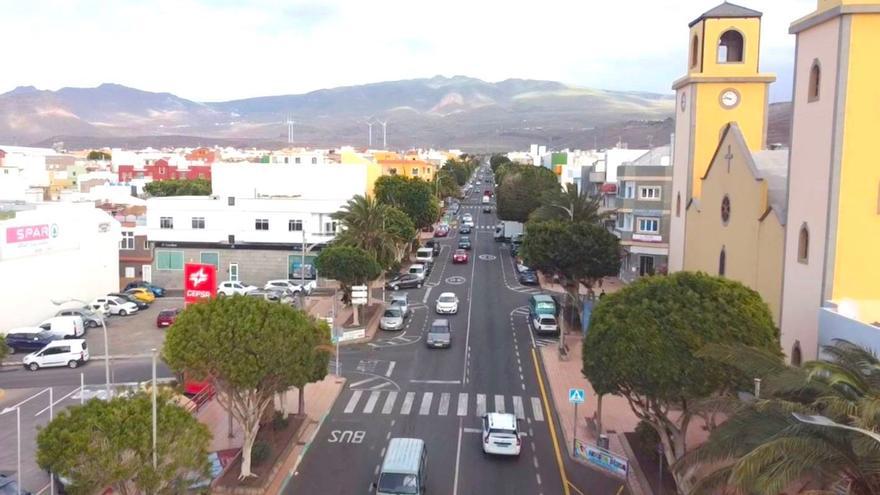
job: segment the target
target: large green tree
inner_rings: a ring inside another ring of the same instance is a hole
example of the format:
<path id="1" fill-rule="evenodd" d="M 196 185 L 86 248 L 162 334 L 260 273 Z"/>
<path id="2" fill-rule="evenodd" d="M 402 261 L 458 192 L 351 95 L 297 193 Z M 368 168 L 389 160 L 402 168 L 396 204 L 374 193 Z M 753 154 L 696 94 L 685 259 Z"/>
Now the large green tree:
<path id="1" fill-rule="evenodd" d="M 219 298 L 191 305 L 183 311 L 167 333 L 163 351 L 164 360 L 173 370 L 200 379 L 210 380 L 218 392 L 217 397 L 230 412 L 243 430 L 242 464 L 240 478 L 251 476 L 251 452 L 264 412 L 277 394 L 286 392 L 292 386 L 303 387 L 305 383 L 322 379 L 326 372 L 328 360 L 329 333 L 326 326 L 300 310 L 284 305 L 244 296 L 237 296 L 229 298 Z"/>
<path id="2" fill-rule="evenodd" d="M 173 180 L 153 181 L 144 186 L 145 192 L 154 197 L 183 196 L 209 196 L 212 192 L 211 181 L 206 179 L 195 179 L 191 180 L 185 179 L 175 179 Z"/>
<path id="3" fill-rule="evenodd" d="M 615 293 L 607 295 L 594 309 L 589 330 L 583 344 L 583 372 L 598 394 L 611 394 L 624 397 L 637 417 L 651 425 L 657 432 L 663 445 L 665 457 L 670 467 L 687 452 L 686 432 L 696 412 L 695 402 L 752 380 L 726 364 L 699 355 L 699 351 L 709 343 L 743 344 L 779 353 L 778 334 L 767 305 L 757 292 L 734 281 L 701 273 L 679 272 L 669 276 L 643 278 Z M 676 477 L 681 493 L 687 493 L 690 488 L 689 478 L 678 473 Z"/>
<path id="4" fill-rule="evenodd" d="M 512 163 L 510 159 L 505 155 L 499 154 L 495 154 L 491 156 L 489 161 L 491 169 L 493 173 L 497 172 L 499 168 L 503 165 Z"/>
<path id="5" fill-rule="evenodd" d="M 509 163 L 500 167 L 496 176 L 496 181 L 499 185 L 496 192 L 497 210 L 499 218 L 503 220 L 523 222 L 527 221 L 532 212 L 540 208 L 542 195 L 549 191 L 558 191 L 560 187 L 557 176 L 551 170 L 541 167 Z"/>
<path id="6" fill-rule="evenodd" d="M 208 449 L 212 438 L 208 429 L 187 411 L 172 401 L 167 393 L 160 393 L 157 403 L 157 448 L 158 470 L 152 467 L 152 402 L 149 393 L 140 392 L 130 396 L 113 398 L 109 401 L 94 399 L 81 406 L 73 406 L 59 413 L 37 436 L 37 462 L 40 467 L 62 477 L 69 482 L 67 492 L 73 494 L 91 494 L 98 493 L 108 487 L 121 494 L 138 494 L 142 493 L 169 494 L 185 493 L 188 487 L 198 480 L 209 478 Z"/>
<path id="7" fill-rule="evenodd" d="M 87 156 L 87 160 L 94 161 L 100 161 L 111 160 L 112 157 L 110 153 L 98 150 L 91 150 Z"/>
<path id="8" fill-rule="evenodd" d="M 349 304 L 351 300 L 351 286 L 362 285 L 376 279 L 382 273 L 382 266 L 378 263 L 373 255 L 365 250 L 357 247 L 342 245 L 331 245 L 321 251 L 315 262 L 317 270 L 324 276 L 337 281 L 343 292 L 343 302 Z"/>
<path id="9" fill-rule="evenodd" d="M 391 237 L 396 248 L 396 260 L 399 261 L 405 256 L 409 248 L 417 239 L 418 232 L 409 216 L 398 208 L 389 206 L 385 212 L 385 217 L 384 228 Z"/>
<path id="10" fill-rule="evenodd" d="M 530 214 L 530 220 L 560 220 L 572 222 L 584 222 L 598 224 L 609 217 L 610 213 L 601 211 L 602 206 L 599 198 L 589 196 L 586 192 L 580 191 L 576 184 L 568 183 L 564 189 L 560 188 L 545 191 L 540 198 L 540 206 Z"/>
<path id="11" fill-rule="evenodd" d="M 380 177 L 374 184 L 374 193 L 380 203 L 393 206 L 398 208 L 408 215 L 418 229 L 430 227 L 437 220 L 440 210 L 439 204 L 435 197 L 433 184 L 418 178 L 409 178 L 402 176 L 393 175 Z"/>

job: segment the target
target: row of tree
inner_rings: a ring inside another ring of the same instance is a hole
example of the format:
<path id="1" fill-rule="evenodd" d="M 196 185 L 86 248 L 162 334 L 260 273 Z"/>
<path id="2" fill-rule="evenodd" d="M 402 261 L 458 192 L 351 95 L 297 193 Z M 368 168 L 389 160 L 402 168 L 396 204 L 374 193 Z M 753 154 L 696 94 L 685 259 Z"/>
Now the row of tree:
<path id="1" fill-rule="evenodd" d="M 528 221 L 532 213 L 542 206 L 542 200 L 545 194 L 555 194 L 559 192 L 560 188 L 558 177 L 550 170 L 544 167 L 519 164 L 511 161 L 502 155 L 493 155 L 489 160 L 494 174 L 495 182 L 498 186 L 496 192 L 497 213 L 500 220 L 523 222 Z"/>
<path id="2" fill-rule="evenodd" d="M 207 179 L 195 179 L 191 180 L 183 179 L 171 179 L 173 180 L 154 181 L 146 184 L 144 187 L 145 192 L 154 197 L 183 196 L 207 196 L 211 195 L 212 191 L 211 181 Z"/>

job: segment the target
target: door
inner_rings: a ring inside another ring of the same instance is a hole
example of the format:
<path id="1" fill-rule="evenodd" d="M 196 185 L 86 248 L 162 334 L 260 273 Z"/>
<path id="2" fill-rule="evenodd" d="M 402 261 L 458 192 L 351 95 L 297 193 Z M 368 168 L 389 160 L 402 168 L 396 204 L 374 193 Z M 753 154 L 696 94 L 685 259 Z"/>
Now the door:
<path id="1" fill-rule="evenodd" d="M 239 267 L 237 263 L 230 263 L 229 268 L 229 280 L 232 281 L 238 281 L 239 279 Z"/>
<path id="2" fill-rule="evenodd" d="M 142 265 L 142 279 L 144 282 L 151 283 L 152 281 L 151 273 L 152 269 L 151 265 Z"/>
<path id="3" fill-rule="evenodd" d="M 653 275 L 654 273 L 654 260 L 653 256 L 640 256 L 640 266 L 639 270 L 640 276 Z"/>

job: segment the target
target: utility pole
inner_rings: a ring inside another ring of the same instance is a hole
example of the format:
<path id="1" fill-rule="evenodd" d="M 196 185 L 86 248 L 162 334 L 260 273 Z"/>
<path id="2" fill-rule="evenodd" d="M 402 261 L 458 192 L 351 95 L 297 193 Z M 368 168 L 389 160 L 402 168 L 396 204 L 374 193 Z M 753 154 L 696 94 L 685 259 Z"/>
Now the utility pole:
<path id="1" fill-rule="evenodd" d="M 154 471 L 158 469 L 157 434 L 157 390 L 158 386 L 157 381 L 157 348 L 151 349 L 152 357 L 152 459 Z"/>

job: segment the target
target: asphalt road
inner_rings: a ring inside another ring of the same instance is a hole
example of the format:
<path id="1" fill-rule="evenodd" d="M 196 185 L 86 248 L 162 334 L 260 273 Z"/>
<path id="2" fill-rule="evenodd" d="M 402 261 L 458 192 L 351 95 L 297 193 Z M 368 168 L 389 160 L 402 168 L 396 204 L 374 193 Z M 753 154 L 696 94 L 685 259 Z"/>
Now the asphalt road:
<path id="1" fill-rule="evenodd" d="M 372 493 L 371 484 L 376 480 L 388 440 L 393 437 L 417 437 L 426 441 L 428 456 L 428 494 L 562 494 L 565 478 L 583 494 L 617 494 L 622 482 L 568 460 L 560 431 L 553 437 L 547 412 L 556 420 L 552 403 L 547 404 L 537 381 L 534 347 L 555 344 L 555 339 L 535 338 L 528 327 L 524 309 L 529 295 L 540 290 L 518 285 L 507 245 L 495 242 L 492 236 L 497 219 L 494 214 L 484 214 L 477 200 L 464 201 L 461 213 L 472 213 L 477 227 L 470 236 L 474 244 L 468 264 L 452 265 L 451 254 L 457 244 L 458 233 L 442 241 L 443 250 L 425 287 L 405 291 L 416 308 L 403 332 L 382 332 L 369 344 L 344 349 L 340 362 L 348 383 L 318 431 L 298 469 L 283 493 L 300 495 Z M 481 415 L 494 411 L 515 413 L 520 420 L 523 445 L 519 458 L 489 457 L 482 452 L 479 432 Z M 425 348 L 424 333 L 434 318 L 450 318 L 453 332 L 452 348 L 441 350 Z M 458 315 L 435 315 L 434 303 L 441 292 L 455 292 L 460 300 Z"/>

